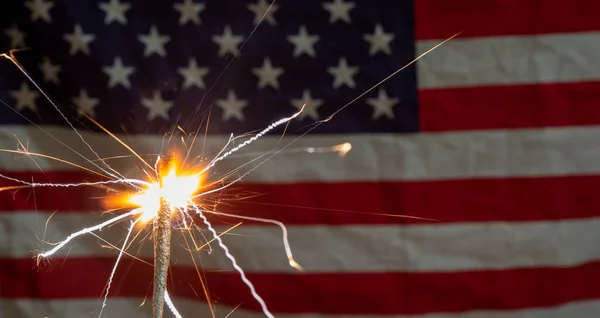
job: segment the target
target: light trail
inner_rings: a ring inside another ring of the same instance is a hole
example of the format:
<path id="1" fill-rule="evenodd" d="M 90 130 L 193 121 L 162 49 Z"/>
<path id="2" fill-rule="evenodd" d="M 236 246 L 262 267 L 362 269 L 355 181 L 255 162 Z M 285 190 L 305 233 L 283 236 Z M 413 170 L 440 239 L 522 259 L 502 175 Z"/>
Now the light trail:
<path id="1" fill-rule="evenodd" d="M 304 109 L 305 105 L 304 104 L 300 111 L 296 112 L 296 113 L 289 117 L 283 118 L 271 124 L 267 127 L 258 133 L 254 136 L 228 151 L 212 160 L 200 173 L 204 173 L 211 168 L 218 162 L 224 159 L 252 143 L 262 137 L 269 132 L 278 127 L 284 124 L 288 123 L 302 113 Z"/>
<path id="2" fill-rule="evenodd" d="M 131 211 L 112 218 L 97 225 L 85 228 L 71 234 L 67 238 L 60 242 L 53 248 L 45 252 L 38 254 L 38 259 L 50 257 L 72 240 L 78 237 L 95 231 L 100 230 L 105 227 L 127 218 L 143 213 L 140 209 L 136 209 Z"/>
<path id="3" fill-rule="evenodd" d="M 177 318 L 183 318 L 174 305 L 167 291 L 164 295 L 165 302 L 167 306 L 170 310 L 173 315 Z"/>
<path id="4" fill-rule="evenodd" d="M 105 294 L 101 309 L 98 317 L 101 318 L 105 307 L 106 307 L 107 303 L 108 296 L 113 279 L 119 264 L 120 260 L 125 252 L 126 248 L 128 242 L 132 232 L 136 224 L 140 219 L 136 219 L 138 220 L 131 222 L 131 224 L 124 241 L 114 265 L 109 278 L 105 292 Z"/>
<path id="5" fill-rule="evenodd" d="M 14 51 L 10 51 L 8 54 L 4 53 L 0 55 L 0 57 L 3 57 L 11 61 L 30 82 L 37 88 L 51 105 L 67 123 L 81 140 L 88 148 L 107 168 L 115 173 L 115 174 L 107 171 L 95 163 L 90 161 L 95 166 L 108 175 L 116 179 L 123 176 L 103 161 L 99 155 L 93 148 L 85 139 L 63 113 L 58 106 L 40 86 L 33 79 L 26 71 L 23 67 L 14 56 Z"/>
<path id="6" fill-rule="evenodd" d="M 122 179 L 102 181 L 92 182 L 70 183 L 44 183 L 30 182 L 4 175 L 0 173 L 0 178 L 18 183 L 32 187 L 65 187 L 63 188 L 72 187 L 97 186 L 104 185 L 127 184 L 136 184 L 149 187 L 150 183 L 141 180 L 131 179 Z"/>
<path id="7" fill-rule="evenodd" d="M 288 237 L 289 237 L 287 229 L 285 225 L 281 222 L 275 220 L 255 217 L 243 216 L 219 212 L 203 211 L 207 213 L 224 216 L 241 219 L 248 220 L 256 221 L 264 223 L 270 223 L 276 225 L 281 228 L 282 232 L 282 237 L 285 251 L 288 258 L 289 265 L 294 268 L 300 271 L 304 271 L 301 265 L 297 263 L 293 256 Z"/>
<path id="8" fill-rule="evenodd" d="M 204 223 L 212 234 L 214 238 L 225 253 L 226 257 L 230 260 L 233 266 L 240 275 L 243 282 L 248 286 L 253 297 L 260 305 L 264 314 L 270 318 L 274 318 L 274 316 L 269 310 L 266 304 L 260 295 L 256 291 L 254 286 L 251 281 L 247 278 L 243 269 L 238 265 L 236 260 L 215 230 L 199 208 L 197 206 L 193 206 L 194 210 L 196 211 L 197 215 L 201 217 Z"/>

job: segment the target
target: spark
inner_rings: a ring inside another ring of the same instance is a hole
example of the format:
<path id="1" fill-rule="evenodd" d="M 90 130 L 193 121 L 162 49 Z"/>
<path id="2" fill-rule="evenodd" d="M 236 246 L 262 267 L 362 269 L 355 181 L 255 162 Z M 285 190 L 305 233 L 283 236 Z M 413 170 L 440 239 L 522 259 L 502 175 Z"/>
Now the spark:
<path id="1" fill-rule="evenodd" d="M 352 148 L 351 143 L 347 142 L 333 146 L 315 147 L 302 147 L 287 149 L 280 151 L 280 154 L 305 153 L 313 154 L 320 153 L 318 154 L 329 153 L 337 153 L 339 157 L 345 157 Z M 235 155 L 231 155 L 223 159 L 232 158 L 252 157 L 264 154 L 264 152 L 250 152 L 242 154 Z"/>
<path id="2" fill-rule="evenodd" d="M 53 248 L 45 252 L 38 254 L 38 260 L 41 258 L 46 258 L 53 255 L 68 243 L 74 239 L 82 235 L 90 233 L 95 231 L 100 230 L 107 226 L 115 223 L 119 221 L 138 214 L 140 214 L 144 211 L 137 209 L 131 211 L 112 218 L 108 220 L 94 226 L 88 227 L 73 233 L 68 236 L 67 238 L 60 242 Z"/>
<path id="3" fill-rule="evenodd" d="M 98 175 L 105 178 L 105 175 L 96 171 L 60 158 L 44 154 L 38 153 L 30 152 L 26 150 L 18 150 L 4 149 L 0 149 L 0 152 L 20 154 L 30 157 L 37 157 L 44 158 L 63 163 L 83 170 L 90 173 Z"/>
<path id="4" fill-rule="evenodd" d="M 167 306 L 171 311 L 173 315 L 177 318 L 183 318 L 174 305 L 167 291 L 164 295 L 165 302 L 167 305 Z"/>
<path id="5" fill-rule="evenodd" d="M 338 153 L 339 157 L 344 157 L 352 148 L 352 147 L 351 143 L 347 142 L 341 144 L 330 147 L 308 147 L 306 148 L 306 152 L 311 153 L 322 153 L 332 151 Z"/>
<path id="6" fill-rule="evenodd" d="M 225 253 L 227 258 L 230 260 L 233 266 L 238 272 L 240 275 L 242 280 L 249 288 L 253 297 L 260 305 L 264 314 L 270 318 L 274 318 L 273 314 L 269 310 L 266 304 L 260 295 L 256 291 L 254 286 L 251 281 L 247 278 L 243 269 L 238 265 L 236 260 L 215 230 L 199 208 L 194 205 L 194 209 L 200 218 L 201 217 L 204 223 L 212 234 L 214 238 Z"/>
<path id="7" fill-rule="evenodd" d="M 135 225 L 140 219 L 139 218 L 135 221 L 131 222 L 131 225 L 128 231 L 126 236 L 122 247 L 119 251 L 120 251 L 114 265 L 110 275 L 109 278 L 106 289 L 104 298 L 101 309 L 99 314 L 99 318 L 102 317 L 102 314 L 107 303 L 107 300 L 111 285 L 119 263 L 122 256 L 125 252 L 126 247 L 130 236 L 133 230 Z"/>
<path id="8" fill-rule="evenodd" d="M 59 114 L 88 148 L 107 168 L 115 173 L 114 174 L 101 167 L 93 161 L 87 160 L 95 166 L 108 175 L 116 179 L 123 176 L 117 171 L 110 167 L 107 163 L 103 161 L 99 155 L 75 127 L 68 119 L 60 109 L 58 106 L 50 97 L 39 85 L 26 71 L 22 65 L 18 61 L 14 56 L 15 50 L 11 50 L 8 54 L 6 53 L 0 54 L 0 57 L 4 57 L 13 63 L 20 71 L 42 94 L 45 98 L 51 105 Z"/>
<path id="9" fill-rule="evenodd" d="M 289 117 L 283 118 L 279 120 L 272 123 L 254 136 L 228 151 L 212 160 L 200 173 L 206 172 L 206 171 L 214 166 L 218 162 L 224 159 L 243 148 L 249 145 L 277 127 L 282 125 L 288 123 L 302 113 L 304 106 L 297 112 Z"/>
<path id="10" fill-rule="evenodd" d="M 3 174 L 0 174 L 0 178 L 18 183 L 32 187 L 66 187 L 64 188 L 73 187 L 96 186 L 105 185 L 124 184 L 133 184 L 148 185 L 150 184 L 142 180 L 130 179 L 122 179 L 102 181 L 92 182 L 68 183 L 46 183 L 28 182 L 20 179 L 7 176 Z"/>
<path id="11" fill-rule="evenodd" d="M 289 265 L 294 268 L 300 271 L 303 271 L 303 268 L 295 260 L 292 253 L 288 238 L 288 232 L 286 226 L 281 222 L 275 220 L 255 217 L 243 216 L 219 212 L 213 212 L 205 211 L 206 213 L 210 213 L 218 215 L 226 216 L 235 218 L 248 220 L 257 221 L 265 223 L 270 223 L 279 226 L 281 229 L 283 234 L 282 235 L 284 246 L 285 251 L 288 258 Z"/>

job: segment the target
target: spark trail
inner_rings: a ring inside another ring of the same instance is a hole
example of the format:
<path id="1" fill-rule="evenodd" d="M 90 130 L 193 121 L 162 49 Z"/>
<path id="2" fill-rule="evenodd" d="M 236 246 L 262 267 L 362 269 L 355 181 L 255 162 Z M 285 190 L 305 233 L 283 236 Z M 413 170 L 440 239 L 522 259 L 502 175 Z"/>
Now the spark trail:
<path id="1" fill-rule="evenodd" d="M 68 119 L 66 115 L 62 112 L 58 106 L 50 97 L 39 85 L 26 71 L 23 67 L 14 56 L 14 50 L 7 53 L 1 54 L 0 57 L 3 57 L 11 61 L 30 82 L 41 92 L 44 97 L 51 105 L 54 109 L 65 121 L 88 148 L 107 168 L 114 173 L 109 172 L 94 162 L 87 160 L 90 162 L 96 167 L 106 174 L 116 179 L 123 178 L 121 174 L 112 168 L 108 165 L 85 139 L 81 134 L 75 127 Z"/>
<path id="2" fill-rule="evenodd" d="M 238 265 L 236 260 L 215 230 L 199 208 L 194 205 L 194 210 L 202 219 L 204 223 L 212 234 L 214 238 L 218 243 L 225 253 L 227 258 L 230 260 L 233 266 L 240 275 L 242 280 L 249 288 L 253 297 L 260 305 L 264 314 L 270 318 L 274 318 L 273 314 L 269 310 L 266 304 L 260 295 L 256 291 L 254 286 L 251 281 L 247 278 L 243 269 Z"/>
<path id="3" fill-rule="evenodd" d="M 120 251 L 116 260 L 113 268 L 110 275 L 105 292 L 105 296 L 103 301 L 101 311 L 100 309 L 99 317 L 102 317 L 103 311 L 106 306 L 107 302 L 107 300 L 110 289 L 116 270 L 121 259 L 123 255 L 132 232 L 136 224 L 140 219 L 139 218 L 135 221 L 131 222 L 131 224 L 128 231 L 124 241 L 122 248 L 118 251 Z"/>

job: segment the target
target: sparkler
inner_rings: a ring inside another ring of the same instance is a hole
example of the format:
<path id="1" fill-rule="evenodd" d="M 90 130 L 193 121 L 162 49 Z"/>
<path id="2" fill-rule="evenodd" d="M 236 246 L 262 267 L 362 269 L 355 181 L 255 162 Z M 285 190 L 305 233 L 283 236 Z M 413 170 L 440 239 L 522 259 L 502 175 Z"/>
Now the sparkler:
<path id="1" fill-rule="evenodd" d="M 179 213 L 185 219 L 191 217 L 188 213 L 191 209 L 200 217 L 241 276 L 243 281 L 249 288 L 252 295 L 261 306 L 266 316 L 273 317 L 264 301 L 258 294 L 253 285 L 247 278 L 244 272 L 203 213 L 202 207 L 193 200 L 224 189 L 239 181 L 243 176 L 216 189 L 196 194 L 200 186 L 201 176 L 218 163 L 257 140 L 270 131 L 296 118 L 303 110 L 296 113 L 273 123 L 246 141 L 225 152 L 226 147 L 232 142 L 232 138 L 218 155 L 205 167 L 199 171 L 179 174 L 177 170 L 182 164 L 174 154 L 159 157 L 154 168 L 144 161 L 145 165 L 155 171 L 156 179 L 150 182 L 141 180 L 124 178 L 98 156 L 99 160 L 115 173 L 109 173 L 96 164 L 97 167 L 107 173 L 114 180 L 80 183 L 39 183 L 29 182 L 0 174 L 2 178 L 30 187 L 57 187 L 102 186 L 121 184 L 129 185 L 138 191 L 134 194 L 127 196 L 125 202 L 135 207 L 130 211 L 98 224 L 73 233 L 53 248 L 38 255 L 38 260 L 52 256 L 72 240 L 82 235 L 89 234 L 128 218 L 137 217 L 132 223 L 109 278 L 100 316 L 106 304 L 108 292 L 119 262 L 124 253 L 131 233 L 135 224 L 153 221 L 154 254 L 153 317 L 162 318 L 165 302 L 176 317 L 180 317 L 167 292 L 167 276 L 170 259 L 170 245 L 172 228 L 171 219 Z M 294 259 L 287 238 L 287 231 L 283 223 L 272 220 L 223 214 L 227 216 L 278 224 L 283 229 L 285 250 L 290 264 L 296 268 L 302 269 Z M 37 88 L 41 89 L 18 63 L 12 53 L 1 55 L 14 63 Z M 107 132 L 121 143 L 137 157 L 143 161 L 141 157 L 114 135 Z M 24 150 L 8 151 L 32 156 L 38 155 Z M 342 144 L 339 152 L 348 152 L 348 145 Z M 78 133 L 82 141 L 91 149 L 81 134 Z M 44 94 L 52 105 L 59 108 Z M 221 214 L 217 212 L 203 211 L 208 213 Z M 100 127 L 104 129 L 100 124 L 90 119 Z M 62 117 L 68 121 L 67 116 Z M 51 159 L 62 160 L 44 156 Z"/>
<path id="2" fill-rule="evenodd" d="M 99 318 L 106 305 L 108 292 L 119 262 L 126 249 L 131 234 L 136 224 L 153 223 L 154 255 L 153 300 L 152 309 L 154 318 L 162 318 L 165 304 L 176 317 L 181 317 L 170 298 L 167 289 L 167 278 L 170 259 L 170 244 L 172 232 L 171 220 L 178 217 L 185 222 L 192 218 L 192 213 L 200 218 L 250 290 L 253 297 L 260 305 L 264 314 L 270 318 L 274 317 L 261 297 L 256 290 L 205 215 L 207 213 L 275 224 L 282 229 L 285 252 L 292 267 L 302 271 L 301 266 L 294 259 L 288 240 L 287 229 L 280 221 L 222 213 L 203 208 L 203 203 L 198 201 L 210 194 L 223 190 L 238 182 L 265 162 L 279 153 L 303 151 L 311 153 L 334 151 L 344 156 L 352 147 L 347 143 L 327 148 L 319 148 L 287 149 L 295 142 L 321 124 L 329 121 L 338 113 L 419 59 L 459 34 L 456 34 L 427 51 L 370 88 L 323 120 L 317 122 L 308 130 L 272 154 L 238 178 L 226 183 L 224 179 L 219 180 L 225 184 L 212 190 L 206 190 L 219 182 L 205 186 L 201 184 L 202 176 L 219 162 L 231 156 L 276 128 L 289 123 L 302 112 L 303 108 L 292 116 L 280 119 L 237 146 L 225 151 L 234 138 L 231 138 L 218 155 L 204 167 L 195 169 L 183 169 L 184 161 L 179 159 L 176 153 L 169 153 L 157 159 L 154 167 L 148 163 L 128 145 L 91 118 L 86 117 L 126 148 L 144 164 L 151 181 L 126 178 L 120 173 L 108 165 L 94 150 L 49 97 L 17 61 L 12 52 L 0 55 L 10 60 L 43 95 L 99 160 L 99 164 L 87 158 L 66 145 L 70 149 L 90 163 L 102 173 L 56 158 L 21 150 L 0 150 L 2 151 L 44 157 L 63 162 L 100 174 L 108 179 L 104 181 L 66 184 L 52 183 L 35 183 L 13 178 L 0 174 L 0 178 L 19 183 L 21 187 L 63 187 L 123 185 L 131 187 L 134 192 L 128 193 L 120 203 L 131 209 L 129 211 L 98 224 L 73 233 L 51 249 L 38 255 L 38 259 L 50 257 L 74 239 L 85 234 L 89 234 L 126 219 L 133 219 L 108 281 L 106 292 Z M 256 160 L 266 155 L 262 154 Z"/>
<path id="3" fill-rule="evenodd" d="M 171 239 L 172 234 L 171 227 L 171 210 L 165 196 L 159 196 L 159 207 L 157 212 L 156 219 L 153 225 L 154 257 L 153 297 L 153 303 L 152 308 L 154 318 L 163 318 L 164 296 L 166 292 L 168 269 L 170 261 Z M 170 168 L 171 163 L 171 156 L 164 156 L 157 161 L 157 177 L 159 181 L 159 187 L 164 190 L 164 177 L 160 174 Z"/>
<path id="4" fill-rule="evenodd" d="M 223 190 L 241 179 L 239 178 L 216 189 L 195 194 L 200 187 L 201 176 L 218 162 L 247 146 L 258 138 L 251 137 L 250 142 L 245 142 L 237 146 L 212 160 L 206 167 L 197 172 L 178 173 L 178 169 L 181 165 L 175 154 L 159 157 L 154 170 L 156 174 L 156 180 L 151 182 L 133 179 L 121 179 L 95 182 L 66 184 L 44 183 L 33 183 L 8 177 L 12 181 L 18 182 L 24 185 L 40 187 L 60 187 L 95 186 L 119 183 L 141 185 L 146 186 L 134 194 L 126 197 L 123 203 L 135 206 L 132 210 L 94 226 L 86 228 L 71 234 L 64 240 L 48 251 L 39 254 L 37 259 L 50 257 L 74 239 L 82 235 L 91 233 L 116 223 L 127 218 L 136 217 L 129 230 L 109 279 L 108 290 L 120 259 L 125 251 L 126 244 L 135 224 L 139 222 L 144 223 L 153 221 L 154 255 L 154 265 L 153 315 L 158 318 L 162 317 L 164 303 L 176 316 L 180 316 L 166 291 L 170 252 L 170 244 L 172 227 L 171 222 L 173 217 L 181 216 L 185 219 L 191 217 L 188 211 L 192 211 L 201 218 L 219 245 L 224 251 L 263 310 L 268 317 L 274 317 L 269 311 L 264 301 L 258 294 L 253 285 L 247 278 L 244 272 L 203 213 L 209 213 L 277 224 L 283 229 L 285 250 L 291 266 L 301 269 L 298 263 L 294 260 L 287 237 L 287 230 L 282 223 L 272 220 L 248 217 L 203 210 L 194 200 L 214 192 Z M 301 111 L 293 115 L 278 121 L 254 136 L 262 136 L 267 132 L 294 119 Z M 23 154 L 32 155 L 23 150 Z M 102 309 L 106 305 L 105 297 Z"/>

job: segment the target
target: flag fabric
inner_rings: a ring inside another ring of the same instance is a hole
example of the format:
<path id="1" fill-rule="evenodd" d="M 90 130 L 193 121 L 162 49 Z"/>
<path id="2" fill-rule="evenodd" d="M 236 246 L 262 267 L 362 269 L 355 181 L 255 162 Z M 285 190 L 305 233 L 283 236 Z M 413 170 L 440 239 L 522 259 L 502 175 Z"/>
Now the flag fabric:
<path id="1" fill-rule="evenodd" d="M 18 48 L 14 55 L 58 106 L 58 111 L 7 59 L 0 63 L 0 118 L 1 146 L 54 156 L 92 168 L 100 164 L 99 156 L 124 175 L 141 177 L 142 163 L 84 116 L 92 117 L 147 159 L 157 155 L 168 145 L 200 129 L 190 154 L 212 158 L 226 144 L 230 134 L 254 132 L 305 107 L 303 113 L 284 129 L 275 130 L 233 157 L 218 164 L 210 178 L 217 178 L 251 161 L 238 174 L 254 169 L 235 190 L 224 191 L 226 196 L 243 198 L 223 201 L 216 209 L 227 213 L 280 220 L 288 227 L 292 251 L 305 272 L 289 267 L 279 226 L 225 217 L 211 217 L 220 232 L 244 222 L 222 237 L 276 317 L 493 317 L 497 318 L 596 317 L 600 314 L 600 233 L 600 195 L 600 112 L 597 106 L 600 89 L 600 21 L 596 17 L 600 4 L 591 1 L 443 0 L 386 0 L 276 1 L 265 15 L 269 0 L 167 1 L 115 0 L 91 1 L 12 0 L 1 3 L 2 51 Z M 121 223 L 73 242 L 52 258 L 36 263 L 35 254 L 76 231 L 106 219 L 101 201 L 106 191 L 87 187 L 38 188 L 0 192 L 0 317 L 85 317 L 98 314 L 106 284 L 118 252 L 112 246 L 121 246 L 129 223 Z M 260 307 L 216 244 L 191 252 L 176 226 L 169 286 L 171 297 L 184 317 L 211 314 L 200 280 L 206 281 L 210 301 L 218 316 L 261 317 Z M 146 317 L 152 287 L 151 242 L 142 236 L 137 238 L 120 264 L 108 296 L 106 317 Z M 25 181 L 67 183 L 98 179 L 88 171 L 52 159 L 5 153 L 0 155 L 0 174 Z M 260 166 L 253 158 L 289 143 L 402 66 L 457 32 L 464 32 L 376 88 Z M 342 157 L 330 147 L 349 142 L 352 150 Z M 210 235 L 201 228 L 193 234 L 199 244 Z M 3 179 L 2 186 L 15 184 Z"/>

